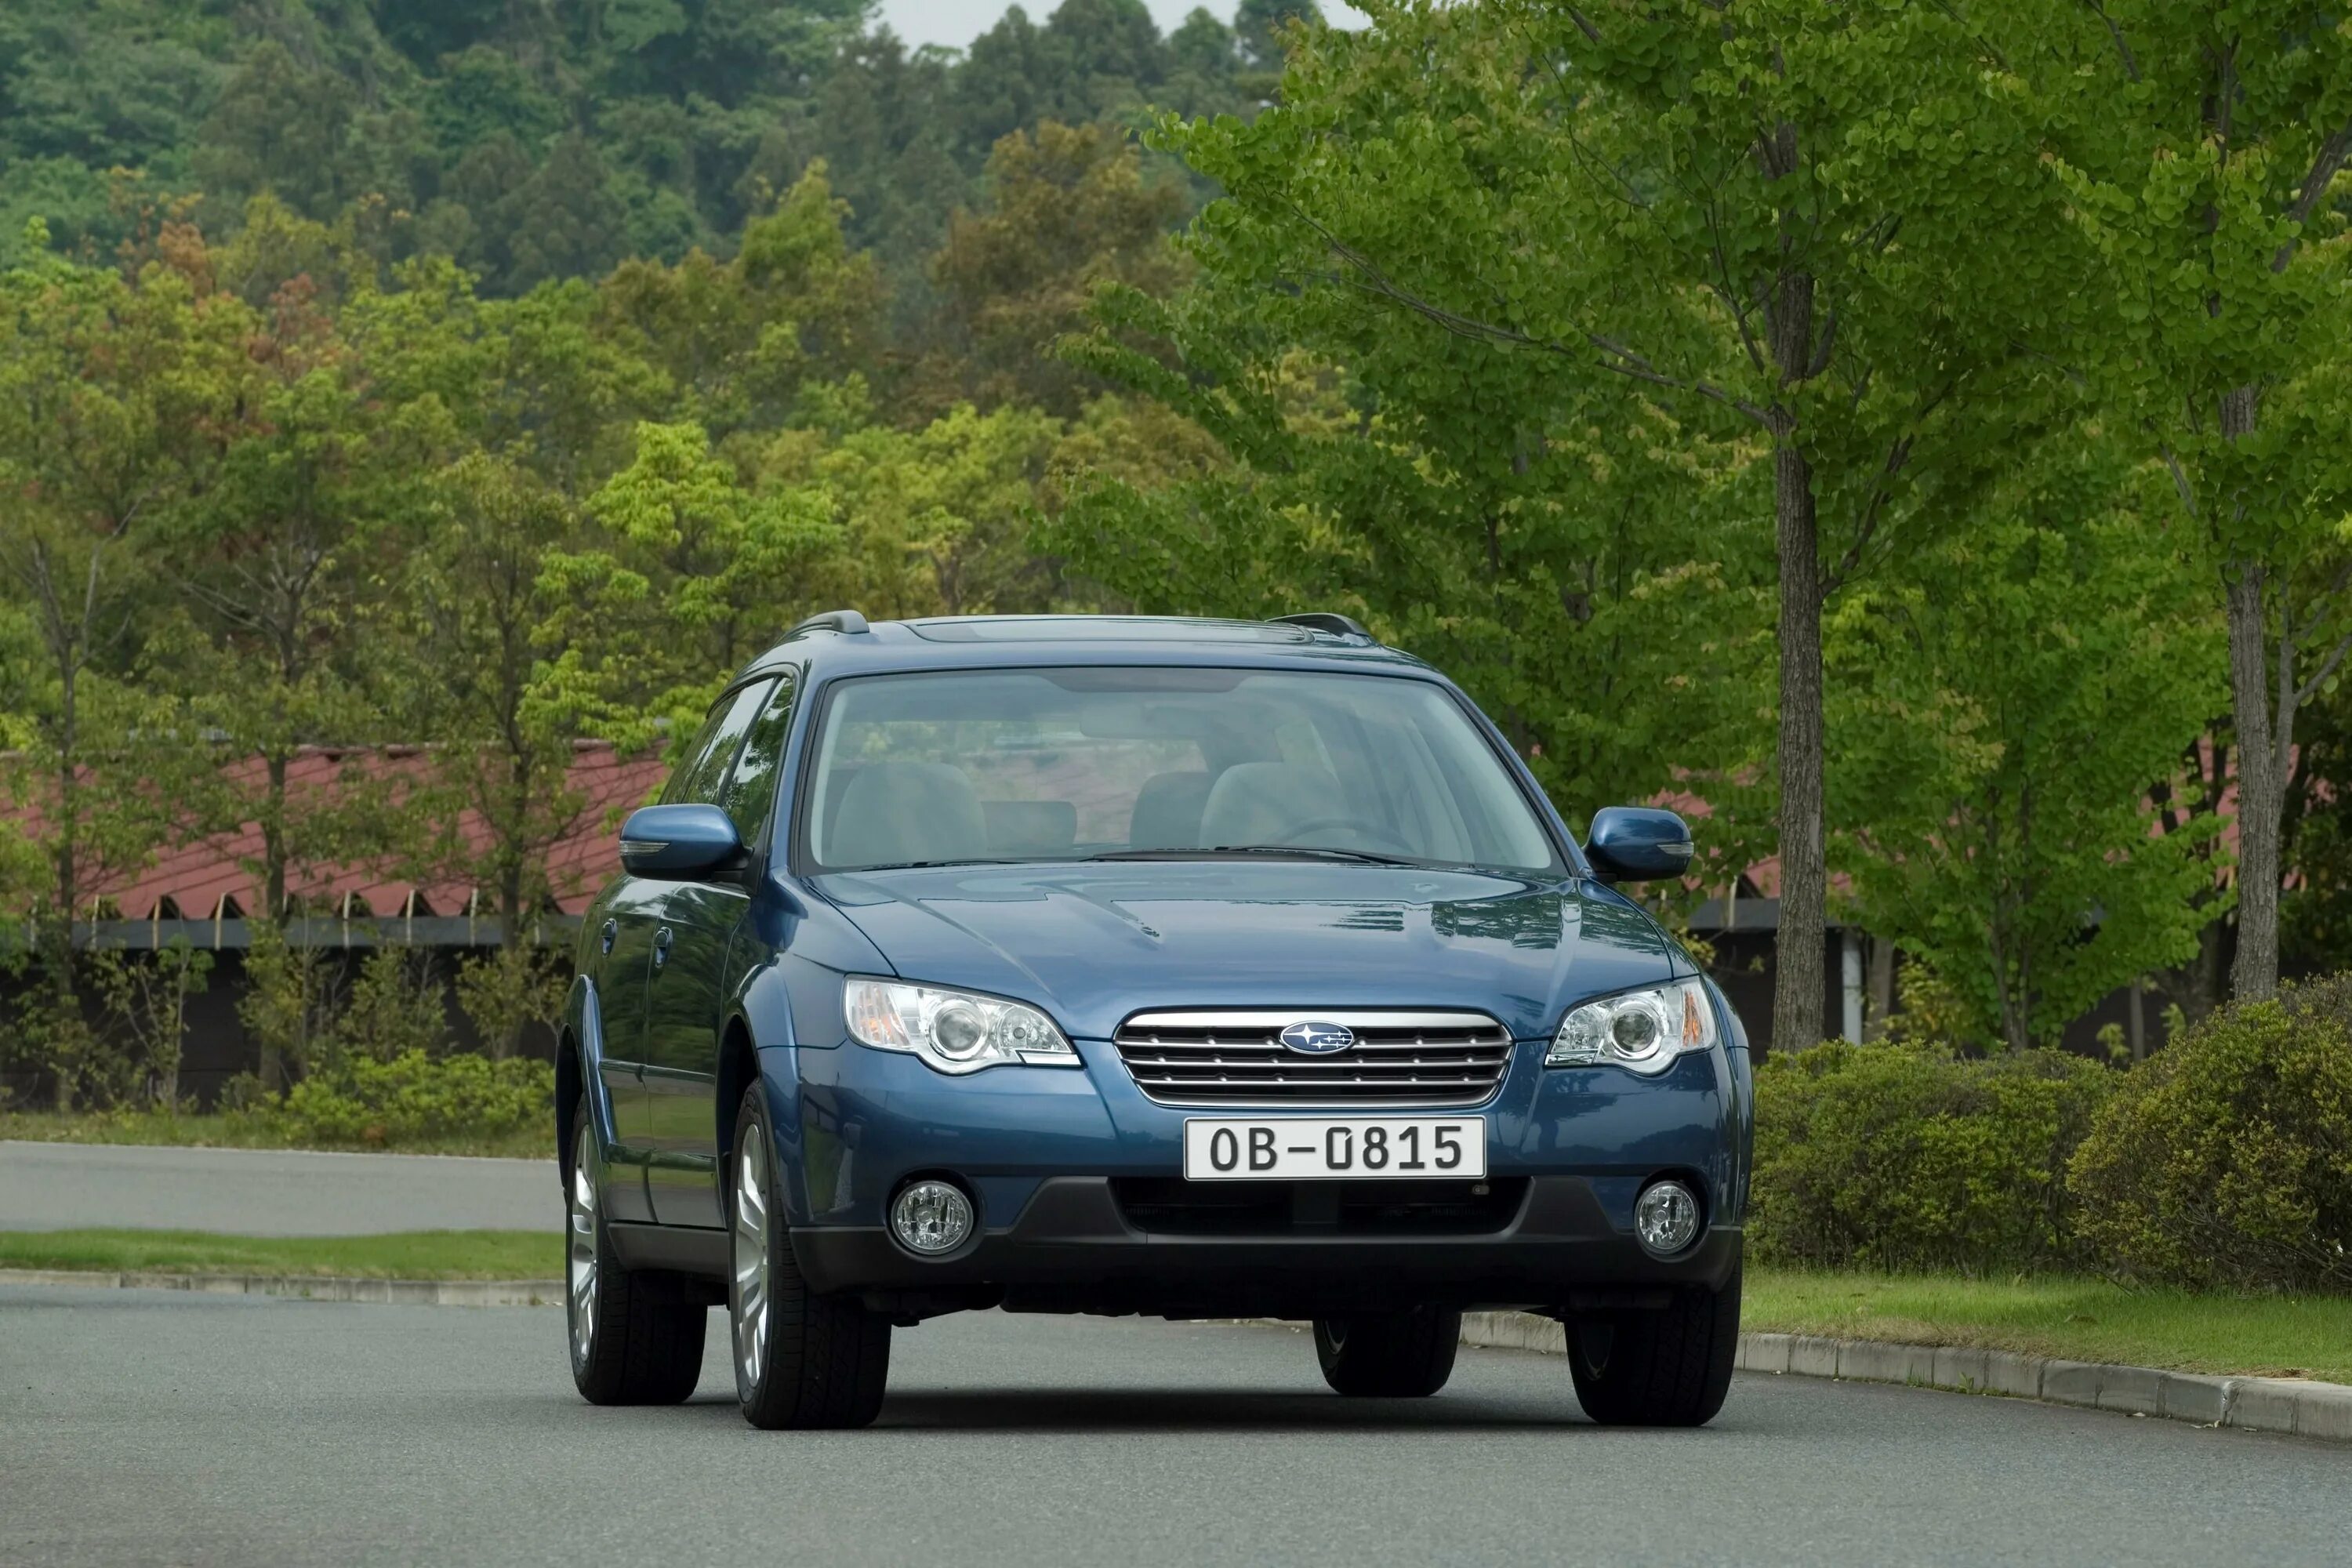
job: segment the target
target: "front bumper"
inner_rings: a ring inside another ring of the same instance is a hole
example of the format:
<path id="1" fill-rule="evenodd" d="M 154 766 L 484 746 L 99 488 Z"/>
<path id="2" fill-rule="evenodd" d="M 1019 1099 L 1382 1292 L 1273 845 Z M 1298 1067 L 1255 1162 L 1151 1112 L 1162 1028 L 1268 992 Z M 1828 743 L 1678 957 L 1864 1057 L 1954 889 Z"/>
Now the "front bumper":
<path id="1" fill-rule="evenodd" d="M 791 1234 L 800 1266 L 816 1289 L 855 1291 L 904 1321 L 970 1307 L 1208 1316 L 1323 1316 L 1409 1303 L 1551 1310 L 1664 1299 L 1676 1286 L 1721 1287 L 1739 1264 L 1750 1099 L 1745 1051 L 1695 1053 L 1655 1079 L 1613 1068 L 1547 1070 L 1542 1041 L 1519 1041 L 1502 1084 L 1484 1106 L 1443 1114 L 1483 1116 L 1495 1198 L 1475 1221 L 1449 1229 L 1421 1217 L 1402 1226 L 1319 1223 L 1307 1210 L 1208 1233 L 1146 1205 L 1126 1206 L 1139 1183 L 1180 1188 L 1186 1117 L 1254 1112 L 1175 1110 L 1143 1097 L 1108 1042 L 1076 1040 L 1085 1068 L 1002 1068 L 951 1079 L 908 1056 L 851 1045 L 761 1053 L 784 1160 Z M 941 1260 L 902 1251 L 885 1229 L 888 1199 L 907 1182 L 929 1174 L 958 1180 L 975 1199 L 981 1230 L 964 1250 Z M 1696 1184 L 1712 1227 L 1686 1255 L 1662 1262 L 1644 1254 L 1633 1236 L 1633 1199 L 1650 1180 L 1668 1172 Z M 1349 1107 L 1298 1107 L 1302 1113 L 1350 1114 Z"/>
<path id="2" fill-rule="evenodd" d="M 963 1307 L 996 1305 L 1017 1310 L 1153 1313 L 1173 1317 L 1338 1315 L 1428 1305 L 1463 1309 L 1522 1309 L 1555 1312 L 1661 1303 L 1675 1287 L 1723 1288 L 1740 1266 L 1742 1235 L 1736 1226 L 1713 1226 L 1687 1253 L 1669 1260 L 1653 1258 L 1612 1221 L 1590 1180 L 1574 1174 L 1529 1177 L 1518 1210 L 1500 1229 L 1468 1235 L 1171 1234 L 1139 1228 L 1125 1216 L 1108 1177 L 1055 1176 L 1041 1183 L 1015 1222 L 945 1259 L 919 1259 L 901 1250 L 880 1226 L 795 1227 L 792 1238 L 797 1261 L 814 1289 L 861 1292 L 876 1306 L 910 1319 Z"/>

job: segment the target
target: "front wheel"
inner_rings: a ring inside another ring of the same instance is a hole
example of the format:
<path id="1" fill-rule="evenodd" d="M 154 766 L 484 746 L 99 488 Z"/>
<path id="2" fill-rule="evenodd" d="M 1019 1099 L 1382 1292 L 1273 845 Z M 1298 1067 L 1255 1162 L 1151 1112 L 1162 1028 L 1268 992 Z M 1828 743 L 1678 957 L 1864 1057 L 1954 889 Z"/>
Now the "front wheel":
<path id="1" fill-rule="evenodd" d="M 1318 1363 L 1328 1384 L 1341 1395 L 1363 1397 L 1425 1397 L 1441 1390 L 1451 1376 L 1460 1339 L 1461 1313 L 1422 1308 L 1400 1313 L 1315 1320 L 1313 1329 Z"/>
<path id="2" fill-rule="evenodd" d="M 761 1429 L 863 1427 L 877 1415 L 887 1383 L 891 1324 L 853 1298 L 818 1295 L 809 1289 L 796 1265 L 782 1213 L 773 1142 L 762 1088 L 756 1083 L 745 1093 L 737 1120 L 729 1181 L 731 1236 L 730 1312 L 739 1402 L 746 1420 Z"/>
<path id="3" fill-rule="evenodd" d="M 1729 1389 L 1736 1354 L 1741 1295 L 1740 1276 L 1736 1272 L 1722 1290 L 1696 1289 L 1677 1291 L 1667 1308 L 1579 1318 L 1566 1322 L 1567 1349 L 1577 1396 L 1588 1416 L 1604 1426 L 1698 1426 L 1712 1419 L 1721 1408 Z"/>
<path id="4" fill-rule="evenodd" d="M 584 1398 L 596 1405 L 678 1404 L 692 1395 L 699 1377 L 709 1310 L 700 1301 L 690 1299 L 673 1279 L 626 1269 L 614 1254 L 600 1209 L 594 1137 L 585 1097 L 574 1106 L 572 1123 L 577 1128 L 568 1175 L 566 1298 L 571 1361 L 576 1385 Z"/>

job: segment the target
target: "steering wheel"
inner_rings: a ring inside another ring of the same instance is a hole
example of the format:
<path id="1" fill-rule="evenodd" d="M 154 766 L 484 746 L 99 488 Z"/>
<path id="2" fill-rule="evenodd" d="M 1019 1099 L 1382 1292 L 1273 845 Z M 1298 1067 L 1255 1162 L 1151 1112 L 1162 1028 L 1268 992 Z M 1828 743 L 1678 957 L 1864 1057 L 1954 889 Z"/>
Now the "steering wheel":
<path id="1" fill-rule="evenodd" d="M 1383 824 L 1365 817 L 1348 816 L 1326 816 L 1288 826 L 1276 844 L 1306 847 L 1318 847 L 1299 845 L 1298 841 L 1305 834 L 1335 830 L 1347 830 L 1359 833 L 1405 855 L 1414 854 L 1413 847 Z M 1325 847 L 1345 847 L 1341 846 L 1328 846 Z"/>

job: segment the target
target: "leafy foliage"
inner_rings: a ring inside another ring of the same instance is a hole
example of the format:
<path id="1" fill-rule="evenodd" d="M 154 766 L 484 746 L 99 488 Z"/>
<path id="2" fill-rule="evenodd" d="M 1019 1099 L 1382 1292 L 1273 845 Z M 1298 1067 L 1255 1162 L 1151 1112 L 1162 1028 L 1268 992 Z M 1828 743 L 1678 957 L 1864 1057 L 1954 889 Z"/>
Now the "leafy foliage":
<path id="1" fill-rule="evenodd" d="M 1100 390 L 1046 352 L 1059 335 L 1083 326 L 1085 310 L 1097 289 L 1112 283 L 1157 296 L 1171 292 L 1181 274 L 1167 232 L 1188 205 L 1185 193 L 1173 183 L 1146 180 L 1138 149 L 1121 134 L 1102 126 L 1070 126 L 1050 120 L 1039 123 L 1034 137 L 1015 130 L 998 143 L 988 162 L 989 211 L 956 215 L 932 272 L 940 302 L 940 321 L 922 378 L 925 392 L 949 387 L 985 403 L 1022 402 L 1066 418 L 1077 413 L 1087 393 Z"/>
<path id="2" fill-rule="evenodd" d="M 978 205 L 982 165 L 1000 139 L 1040 122 L 1127 122 L 1156 105 L 1190 114 L 1247 113 L 1275 88 L 1276 16 L 1315 13 L 1311 5 L 1261 5 L 1241 19 L 1244 38 L 1202 10 L 1164 37 L 1139 0 L 1066 0 L 1040 22 L 1013 6 L 961 56 L 908 50 L 887 31 L 869 30 L 865 0 L 602 0 L 569 6 L 387 1 L 224 7 L 208 0 L 20 0 L 0 16 L 0 261 L 36 215 L 76 254 L 100 256 L 136 233 L 138 208 L 196 197 L 207 229 L 226 236 L 265 192 L 303 218 L 342 227 L 378 263 L 449 253 L 501 296 L 567 277 L 599 275 L 630 256 L 677 263 L 696 249 L 727 254 L 750 216 L 820 160 L 833 163 L 859 216 L 853 239 L 903 282 L 917 282 L 958 207 Z"/>
<path id="3" fill-rule="evenodd" d="M 2207 540 L 2210 596 L 2227 618 L 2241 864 L 2233 988 L 2241 998 L 2267 995 L 2278 982 L 2282 820 L 2299 708 L 2316 695 L 2352 647 L 2345 593 L 2352 575 L 2352 385 L 2344 351 L 2352 317 L 2352 214 L 2330 196 L 2352 156 L 2352 36 L 2337 9 L 2318 0 L 2264 0 L 2217 8 L 2131 0 L 2116 7 L 2042 13 L 2059 33 L 2051 48 L 2053 166 L 2068 197 L 2068 216 L 2096 259 L 2078 359 L 2097 392 L 2167 468 L 2180 512 Z"/>
<path id="4" fill-rule="evenodd" d="M 1972 1059 L 1932 1045 L 1832 1043 L 1805 1052 L 1776 1055 L 1757 1073 L 1757 1146 L 1748 1237 L 1758 1261 L 1888 1268 L 2037 1269 L 2078 1266 L 2084 1256 L 2066 1183 L 2067 1165 L 2118 1076 L 2081 1058 L 2042 1049 Z"/>
<path id="5" fill-rule="evenodd" d="M 2228 1007 L 2184 1033 L 2137 1071 L 2102 1115 L 2073 1162 L 2072 1185 L 2083 1204 L 2082 1233 L 2114 1265 L 2141 1278 L 2202 1288 L 2296 1289 L 2352 1288 L 2352 978 L 2341 977 L 2284 990 L 2278 998 Z"/>
<path id="6" fill-rule="evenodd" d="M 184 937 L 175 936 L 162 949 L 145 956 L 110 951 L 93 955 L 92 973 L 105 1028 L 117 1032 L 121 1042 L 103 1058 L 113 1070 L 130 1080 L 111 1085 L 114 1101 L 132 1100 L 173 1114 L 179 1103 L 179 1080 L 189 998 L 205 991 L 215 955 L 193 947 Z"/>
<path id="7" fill-rule="evenodd" d="M 2222 703 L 2221 625 L 2198 594 L 2193 552 L 2168 537 L 2161 500 L 2153 521 L 2136 506 L 2126 466 L 2101 432 L 2082 429 L 2042 444 L 1990 493 L 1971 522 L 1855 588 L 1826 628 L 1832 697 L 1832 819 L 1844 825 L 1855 899 L 1876 933 L 1902 943 L 1967 1003 L 1954 1037 L 2021 1046 L 2051 1043 L 2065 1025 L 2135 976 L 2185 962 L 2211 910 L 2197 898 L 2210 875 L 2199 856 L 2205 832 L 2155 833 L 2149 784 L 2168 777 Z"/>
<path id="8" fill-rule="evenodd" d="M 2342 30 L 2303 0 L 2206 14 L 2159 4 L 1827 7 L 1812 3 L 1386 5 L 1364 33 L 1324 31 L 1299 0 L 1255 0 L 1161 36 L 1137 0 L 1009 11 L 963 54 L 906 50 L 848 0 L 600 0 L 586 6 L 20 0 L 0 28 L 0 774 L 13 1005 L 5 1049 L 70 1099 L 173 1093 L 131 1025 L 172 999 L 72 941 L 123 876 L 196 834 L 249 833 L 258 896 L 243 1015 L 278 1087 L 445 1038 L 419 977 L 388 958 L 350 984 L 298 942 L 336 863 L 481 889 L 501 946 L 464 971 L 458 998 L 493 1053 L 520 1049 L 556 984 L 533 924 L 561 895 L 549 858 L 589 809 L 564 780 L 583 737 L 650 749 L 685 733 L 726 674 L 803 613 L 852 603 L 875 615 L 1118 608 L 1245 616 L 1338 608 L 1463 679 L 1567 813 L 1654 798 L 1701 811 L 1707 894 L 1777 855 L 1790 930 L 1823 897 L 1908 954 L 1914 1037 L 2032 1054 L 2116 984 L 2151 972 L 2218 973 L 2226 918 L 2273 878 L 2231 873 L 2222 825 L 2261 823 L 2260 762 L 2286 771 L 2294 952 L 2313 967 L 2343 965 L 2345 526 L 2351 481 Z M 1934 1254 L 1941 1218 L 1888 1221 L 1887 1256 Z M 2262 665 L 2273 723 L 2252 725 L 2244 674 Z"/>
<path id="9" fill-rule="evenodd" d="M 286 1091 L 242 1112 L 264 1131 L 305 1144 L 396 1147 L 425 1141 L 462 1137 L 490 1138 L 546 1123 L 553 1113 L 554 1071 L 550 1063 L 526 1059 L 492 1060 L 468 1052 L 436 1057 L 414 1048 L 386 1059 L 353 1053 L 332 1068 L 312 1075 Z"/>

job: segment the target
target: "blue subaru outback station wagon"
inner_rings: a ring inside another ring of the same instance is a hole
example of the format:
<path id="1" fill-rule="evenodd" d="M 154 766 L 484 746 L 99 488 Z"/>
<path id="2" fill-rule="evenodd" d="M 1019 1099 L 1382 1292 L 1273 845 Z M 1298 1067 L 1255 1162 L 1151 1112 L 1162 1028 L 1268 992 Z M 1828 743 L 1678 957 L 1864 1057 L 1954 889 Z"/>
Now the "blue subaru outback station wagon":
<path id="1" fill-rule="evenodd" d="M 1680 876 L 1692 852 L 1684 823 L 1664 811 L 1604 809 L 1580 849 L 1504 738 L 1444 677 L 1334 614 L 1258 623 L 1088 616 L 978 617 L 875 624 L 845 610 L 807 621 L 730 683 L 661 796 L 622 826 L 622 875 L 587 913 L 559 1056 L 559 1142 L 569 1214 L 568 1337 L 578 1388 L 596 1404 L 679 1402 L 696 1387 L 709 1307 L 727 1306 L 740 1408 L 760 1427 L 859 1426 L 878 1413 L 893 1330 L 960 1310 L 1311 1319 L 1322 1375 L 1342 1395 L 1427 1396 L 1447 1381 L 1464 1310 L 1519 1308 L 1562 1321 L 1576 1397 L 1601 1423 L 1694 1425 L 1726 1397 L 1736 1342 L 1752 1108 L 1746 1037 L 1719 991 L 1615 882 Z"/>

